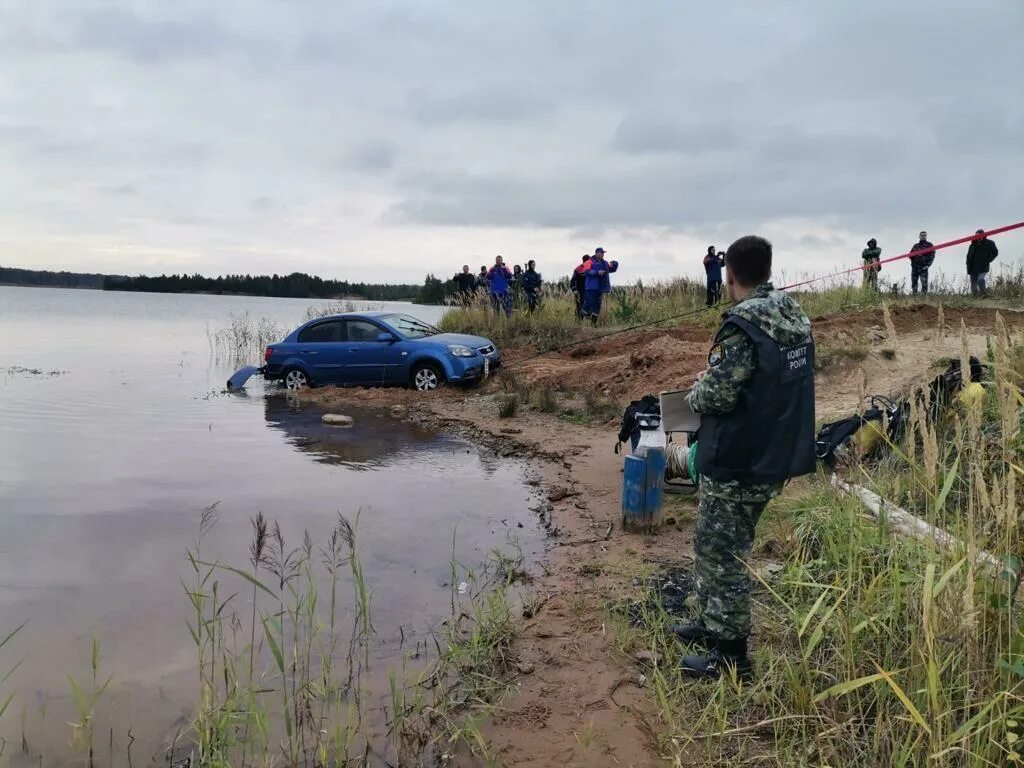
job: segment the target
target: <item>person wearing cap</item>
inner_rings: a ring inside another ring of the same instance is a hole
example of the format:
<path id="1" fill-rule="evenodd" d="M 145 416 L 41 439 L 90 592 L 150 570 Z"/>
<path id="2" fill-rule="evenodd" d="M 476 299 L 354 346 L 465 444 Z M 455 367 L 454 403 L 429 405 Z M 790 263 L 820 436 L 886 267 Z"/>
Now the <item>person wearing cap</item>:
<path id="1" fill-rule="evenodd" d="M 492 305 L 496 312 L 504 311 L 507 317 L 512 315 L 512 306 L 510 292 L 510 286 L 512 278 L 512 273 L 504 264 L 502 255 L 498 255 L 495 260 L 495 264 L 487 273 L 488 282 Z"/>
<path id="2" fill-rule="evenodd" d="M 589 262 L 589 267 L 586 271 L 583 311 L 583 316 L 590 319 L 595 326 L 601 314 L 603 295 L 610 293 L 611 287 L 609 273 L 617 271 L 618 263 L 605 261 L 605 250 L 598 247 Z"/>
<path id="3" fill-rule="evenodd" d="M 878 291 L 878 273 L 881 268 L 880 260 L 881 256 L 881 249 L 877 246 L 877 242 L 874 237 L 867 241 L 867 246 L 862 252 L 862 259 L 864 264 L 863 273 L 863 286 L 874 291 Z"/>
<path id="4" fill-rule="evenodd" d="M 928 295 L 928 271 L 934 260 L 934 245 L 928 241 L 927 231 L 920 231 L 919 236 L 919 241 L 912 246 L 910 258 L 911 266 L 911 281 L 912 293 L 916 295 L 920 284 L 922 295 Z M 919 255 L 913 255 L 919 251 Z"/>
<path id="5" fill-rule="evenodd" d="M 987 238 L 983 229 L 979 229 L 969 247 L 966 258 L 966 267 L 970 282 L 970 288 L 972 296 L 986 296 L 987 288 L 986 282 L 990 264 L 998 256 L 998 249 L 995 243 Z"/>
<path id="6" fill-rule="evenodd" d="M 712 245 L 708 247 L 707 252 L 703 259 L 703 264 L 706 274 L 706 305 L 710 307 L 719 302 L 721 295 L 722 277 L 721 264 L 715 246 Z"/>
<path id="7" fill-rule="evenodd" d="M 574 294 L 577 319 L 583 320 L 583 306 L 585 294 L 585 289 L 586 273 L 589 268 L 589 264 L 591 257 L 589 254 L 584 254 L 580 264 L 576 266 L 570 278 L 569 285 Z"/>

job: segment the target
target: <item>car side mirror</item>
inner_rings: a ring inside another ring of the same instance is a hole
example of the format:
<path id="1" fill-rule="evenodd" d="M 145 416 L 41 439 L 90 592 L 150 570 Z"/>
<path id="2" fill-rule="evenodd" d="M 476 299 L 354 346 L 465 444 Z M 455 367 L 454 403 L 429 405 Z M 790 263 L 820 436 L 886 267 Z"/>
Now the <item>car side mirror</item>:
<path id="1" fill-rule="evenodd" d="M 378 334 L 377 341 L 383 343 L 393 343 L 398 340 L 390 333 L 383 332 Z"/>

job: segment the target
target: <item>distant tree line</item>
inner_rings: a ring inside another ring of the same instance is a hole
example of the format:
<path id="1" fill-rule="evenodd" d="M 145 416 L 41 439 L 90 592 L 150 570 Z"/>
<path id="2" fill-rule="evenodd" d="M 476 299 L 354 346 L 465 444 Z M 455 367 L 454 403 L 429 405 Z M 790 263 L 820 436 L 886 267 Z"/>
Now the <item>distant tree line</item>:
<path id="1" fill-rule="evenodd" d="M 110 290 L 173 293 L 207 293 L 299 298 L 337 298 L 350 297 L 381 301 L 418 300 L 422 290 L 421 286 L 409 284 L 373 284 L 331 280 L 296 272 L 286 275 L 228 275 L 211 278 L 196 274 L 125 277 L 109 277 L 102 283 L 103 290 Z"/>
<path id="2" fill-rule="evenodd" d="M 0 266 L 0 284 L 31 286 L 100 289 L 104 286 L 105 280 L 113 276 L 91 273 L 81 273 L 62 271 L 33 270 Z"/>
<path id="3" fill-rule="evenodd" d="M 358 298 L 373 301 L 413 301 L 423 304 L 443 304 L 458 293 L 453 279 L 442 280 L 430 273 L 422 284 L 376 284 L 331 280 L 296 272 L 286 275 L 227 275 L 213 278 L 192 274 L 129 277 L 120 275 L 90 274 L 0 267 L 0 284 L 101 289 L 113 291 L 232 294 L 294 298 Z"/>

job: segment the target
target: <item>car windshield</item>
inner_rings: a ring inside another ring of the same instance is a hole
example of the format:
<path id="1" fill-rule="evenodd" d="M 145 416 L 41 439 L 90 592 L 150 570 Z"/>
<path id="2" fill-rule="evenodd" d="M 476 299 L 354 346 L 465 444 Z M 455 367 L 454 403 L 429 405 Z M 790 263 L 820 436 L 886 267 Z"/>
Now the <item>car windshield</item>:
<path id="1" fill-rule="evenodd" d="M 408 339 L 418 339 L 440 334 L 440 330 L 426 323 L 411 316 L 403 314 L 382 315 L 381 319 L 385 322 L 389 324 L 403 336 Z"/>

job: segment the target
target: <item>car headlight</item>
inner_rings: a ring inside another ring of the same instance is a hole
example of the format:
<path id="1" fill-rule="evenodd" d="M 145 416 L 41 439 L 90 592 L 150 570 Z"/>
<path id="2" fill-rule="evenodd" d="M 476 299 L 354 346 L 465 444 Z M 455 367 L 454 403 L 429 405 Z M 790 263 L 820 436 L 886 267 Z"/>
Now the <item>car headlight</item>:
<path id="1" fill-rule="evenodd" d="M 476 356 L 474 350 L 467 346 L 461 345 L 449 345 L 448 349 L 451 354 L 456 357 L 467 358 Z"/>

